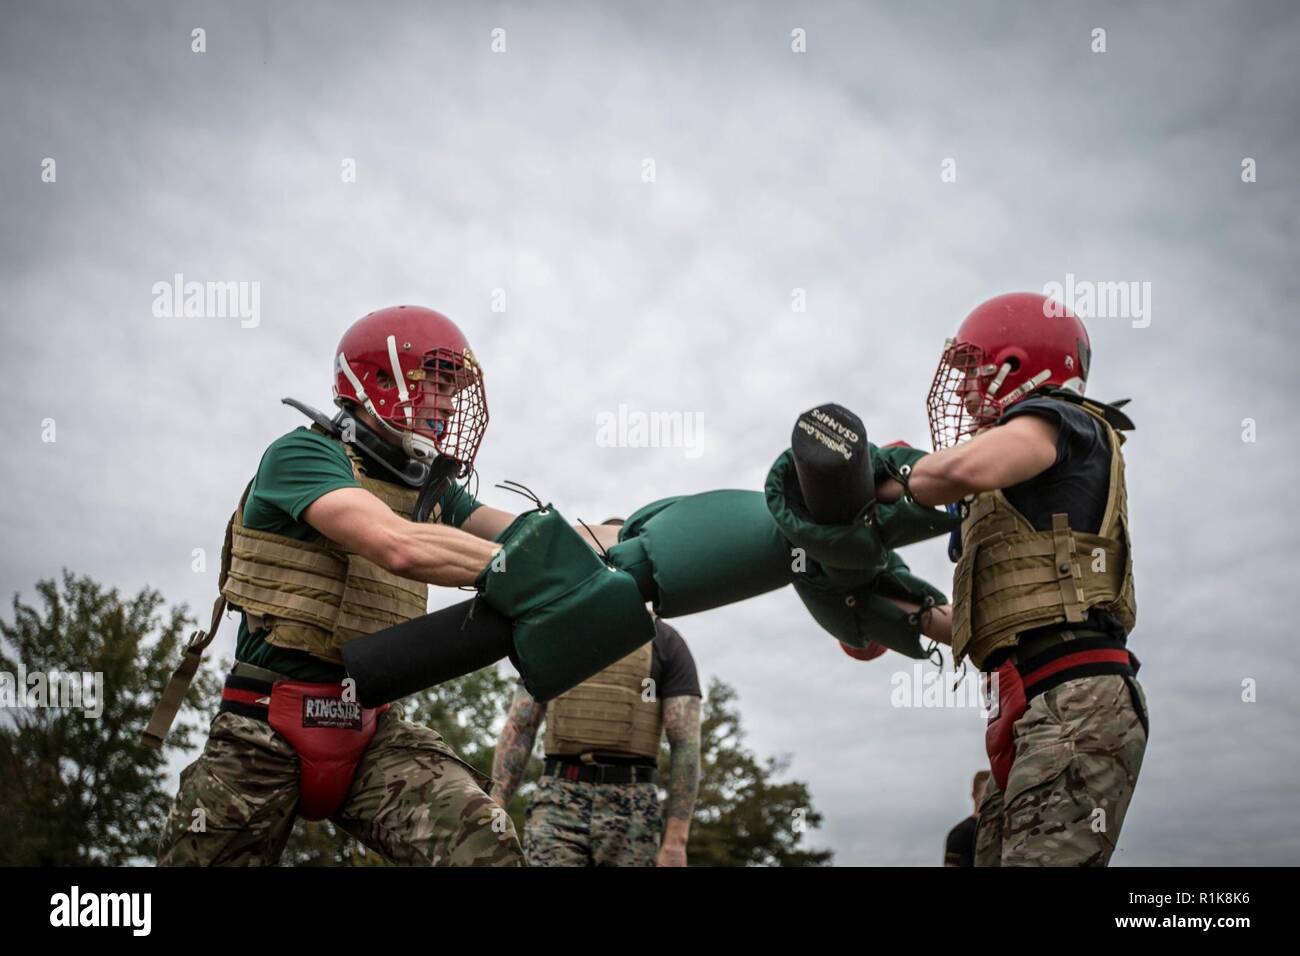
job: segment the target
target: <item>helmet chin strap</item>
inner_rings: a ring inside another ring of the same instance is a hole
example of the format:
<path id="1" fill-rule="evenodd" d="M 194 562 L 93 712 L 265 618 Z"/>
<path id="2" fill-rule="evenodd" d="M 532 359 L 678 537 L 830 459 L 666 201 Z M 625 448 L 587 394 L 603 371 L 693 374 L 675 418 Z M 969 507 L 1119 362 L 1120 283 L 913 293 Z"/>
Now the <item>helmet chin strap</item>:
<path id="1" fill-rule="evenodd" d="M 1007 407 L 1035 390 L 1050 378 L 1052 373 L 1050 369 L 1044 369 L 1001 399 L 1003 407 Z"/>
<path id="2" fill-rule="evenodd" d="M 430 462 L 441 454 L 433 440 L 415 432 L 397 428 L 381 417 L 375 415 L 374 418 L 387 433 L 399 439 L 402 452 L 411 460 L 419 462 Z"/>
<path id="3" fill-rule="evenodd" d="M 412 459 L 424 461 L 434 459 L 439 453 L 435 443 L 431 439 L 413 432 L 405 432 L 402 437 L 402 446 L 405 453 Z"/>

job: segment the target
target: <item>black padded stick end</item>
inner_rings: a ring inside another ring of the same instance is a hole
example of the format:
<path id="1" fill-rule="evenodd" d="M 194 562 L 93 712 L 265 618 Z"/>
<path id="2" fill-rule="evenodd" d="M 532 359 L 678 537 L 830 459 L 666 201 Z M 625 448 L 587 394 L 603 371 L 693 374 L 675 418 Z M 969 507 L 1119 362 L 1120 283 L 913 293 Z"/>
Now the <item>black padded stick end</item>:
<path id="1" fill-rule="evenodd" d="M 858 416 L 838 404 L 828 403 L 809 410 L 798 417 L 792 434 L 791 445 L 799 484 L 811 517 L 820 524 L 837 525 L 849 523 L 874 496 L 874 479 L 865 426 Z"/>

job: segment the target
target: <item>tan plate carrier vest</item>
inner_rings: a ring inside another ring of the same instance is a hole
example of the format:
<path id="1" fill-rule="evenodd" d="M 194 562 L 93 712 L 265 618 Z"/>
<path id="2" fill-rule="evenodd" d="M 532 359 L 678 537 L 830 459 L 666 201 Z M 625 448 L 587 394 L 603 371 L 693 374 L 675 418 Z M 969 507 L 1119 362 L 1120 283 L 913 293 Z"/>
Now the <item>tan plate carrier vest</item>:
<path id="1" fill-rule="evenodd" d="M 363 557 L 346 551 L 326 538 L 310 542 L 244 527 L 242 514 L 252 485 L 251 481 L 226 527 L 219 586 L 208 630 L 194 630 L 141 738 L 151 748 L 160 748 L 182 705 L 186 693 L 199 668 L 204 651 L 214 638 L 227 606 L 244 611 L 250 631 L 266 630 L 266 640 L 275 646 L 303 650 L 334 663 L 343 662 L 338 648 L 352 638 L 421 616 L 427 612 L 427 584 L 387 572 Z M 419 491 L 366 476 L 361 458 L 347 443 L 340 442 L 347 454 L 357 482 L 407 520 L 413 513 Z M 441 505 L 436 503 L 427 521 L 436 522 L 441 518 Z"/>
<path id="2" fill-rule="evenodd" d="M 1093 608 L 1111 613 L 1128 631 L 1135 625 L 1136 610 L 1123 462 L 1120 449 L 1125 437 L 1085 403 L 1080 406 L 1104 426 L 1111 448 L 1108 496 L 1098 535 L 1071 530 L 1065 513 L 1053 514 L 1051 530 L 1039 531 L 998 490 L 975 495 L 962 528 L 962 554 L 955 571 L 952 646 L 956 663 L 968 655 L 980 669 L 995 650 L 1015 645 L 1025 630 L 1061 623 L 1082 623 Z"/>
<path id="3" fill-rule="evenodd" d="M 594 753 L 655 758 L 659 754 L 662 725 L 661 705 L 657 699 L 646 700 L 644 696 L 652 670 L 653 642 L 649 642 L 601 672 L 556 698 L 547 705 L 544 750 L 548 757 L 577 756 Z"/>
<path id="4" fill-rule="evenodd" d="M 244 611 L 249 632 L 264 631 L 265 640 L 276 647 L 304 651 L 333 663 L 343 662 L 338 648 L 354 638 L 427 614 L 428 590 L 426 583 L 390 573 L 366 558 L 347 551 L 325 537 L 311 543 L 244 526 L 242 516 L 248 488 L 229 522 L 222 558 L 220 590 L 231 608 Z M 358 453 L 342 442 L 358 482 L 403 518 L 411 519 L 419 490 L 368 477 Z M 428 521 L 440 519 L 440 508 L 436 506 Z"/>

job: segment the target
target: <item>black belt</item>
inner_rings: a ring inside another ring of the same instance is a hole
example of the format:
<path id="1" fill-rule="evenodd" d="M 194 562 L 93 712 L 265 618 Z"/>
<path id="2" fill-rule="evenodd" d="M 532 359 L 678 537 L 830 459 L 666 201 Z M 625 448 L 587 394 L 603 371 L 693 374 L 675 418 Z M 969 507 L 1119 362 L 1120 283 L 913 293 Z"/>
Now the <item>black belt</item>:
<path id="1" fill-rule="evenodd" d="M 263 721 L 267 721 L 272 684 L 258 679 L 231 674 L 225 679 L 218 713 L 232 713 Z"/>
<path id="2" fill-rule="evenodd" d="M 277 672 L 251 664 L 236 661 L 225 681 L 218 713 L 228 712 L 264 721 L 267 719 L 271 693 L 274 681 L 288 679 Z"/>
<path id="3" fill-rule="evenodd" d="M 613 764 L 591 763 L 553 758 L 547 758 L 544 763 L 543 776 L 553 776 L 567 781 L 612 784 L 655 783 L 657 778 L 657 769 L 652 766 L 633 764 Z"/>
<path id="4" fill-rule="evenodd" d="M 1023 681 L 1026 701 L 1032 701 L 1035 697 L 1068 681 L 1080 678 L 1112 674 L 1124 677 L 1129 690 L 1133 706 L 1146 733 L 1149 737 L 1148 716 L 1140 698 L 1134 679 L 1140 667 L 1140 662 L 1127 648 L 1125 642 L 1103 637 L 1084 637 L 1050 645 L 1027 660 L 1018 661 L 1016 665 Z"/>
<path id="5" fill-rule="evenodd" d="M 1019 659 L 1016 666 L 1024 682 L 1026 695 L 1029 699 L 1068 681 L 1083 677 L 1113 674 L 1131 677 L 1137 673 L 1136 660 L 1123 642 L 1104 637 L 1082 637 L 1054 644 L 1026 659 Z"/>

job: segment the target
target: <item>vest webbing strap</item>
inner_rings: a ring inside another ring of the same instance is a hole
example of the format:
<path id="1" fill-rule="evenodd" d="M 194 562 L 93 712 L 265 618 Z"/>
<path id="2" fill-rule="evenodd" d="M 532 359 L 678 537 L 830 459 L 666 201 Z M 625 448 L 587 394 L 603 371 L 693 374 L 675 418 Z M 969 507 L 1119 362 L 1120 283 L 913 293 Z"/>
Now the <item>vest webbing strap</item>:
<path id="1" fill-rule="evenodd" d="M 226 607 L 226 598 L 220 595 L 214 603 L 211 621 L 207 631 L 197 630 L 193 632 L 184 650 L 181 662 L 168 681 L 162 697 L 142 735 L 142 743 L 154 749 L 160 749 L 182 705 L 184 697 L 200 665 L 203 652 L 215 637 Z"/>
<path id="2" fill-rule="evenodd" d="M 1075 623 L 1085 621 L 1086 615 L 1082 590 L 1073 575 L 1075 551 L 1075 545 L 1066 513 L 1057 513 L 1052 516 L 1053 525 L 1052 533 L 1055 550 L 1056 569 L 1060 585 L 1061 605 L 1066 617 L 1066 622 Z"/>
<path id="3" fill-rule="evenodd" d="M 426 612 L 428 599 L 427 586 L 423 583 L 392 574 L 372 562 L 354 555 L 350 556 L 346 587 L 333 624 L 337 631 L 346 635 L 359 635 L 373 632 Z"/>
<path id="4" fill-rule="evenodd" d="M 335 603 L 324 602 L 306 594 L 294 593 L 289 587 L 279 588 L 264 588 L 235 578 L 233 569 L 226 590 L 239 609 L 254 613 L 261 617 L 267 616 L 268 610 L 282 611 L 286 609 L 295 612 L 294 620 L 315 624 L 324 628 L 329 628 L 337 614 L 337 596 Z M 340 598 L 343 591 L 340 581 L 339 587 L 333 591 Z M 283 616 L 282 612 L 273 616 Z"/>
<path id="5" fill-rule="evenodd" d="M 266 556 L 262 548 L 252 552 L 246 551 L 242 548 L 231 558 L 230 569 L 237 577 L 247 576 L 251 577 L 258 576 L 276 582 L 329 593 L 335 592 L 337 582 L 319 567 L 313 567 L 309 570 L 287 568 L 254 559 Z M 336 559 L 330 558 L 331 569 L 336 568 L 340 562 Z"/>
<path id="6" fill-rule="evenodd" d="M 231 518 L 228 564 L 223 575 L 223 593 L 228 592 L 235 606 L 259 617 L 288 610 L 295 615 L 294 619 L 328 629 L 332 627 L 344 591 L 345 561 L 335 550 L 315 542 L 288 545 L 278 536 L 245 527 L 242 514 L 248 491 Z"/>
<path id="7" fill-rule="evenodd" d="M 1058 573 L 1054 568 L 1036 567 L 1010 571 L 998 571 L 996 575 L 996 582 L 999 586 L 995 589 L 988 585 L 984 585 L 984 593 L 993 594 L 1012 587 L 1032 584 L 1055 583 L 1058 579 Z M 988 572 L 976 572 L 975 579 L 981 582 Z"/>
<path id="8" fill-rule="evenodd" d="M 339 559 L 334 549 L 310 541 L 296 542 L 294 547 L 285 545 L 281 536 L 248 528 L 244 525 L 241 514 L 237 510 L 232 530 L 237 533 L 236 538 L 238 544 L 237 555 L 247 558 L 267 557 L 275 559 L 306 572 L 316 571 L 327 575 L 337 567 Z"/>

